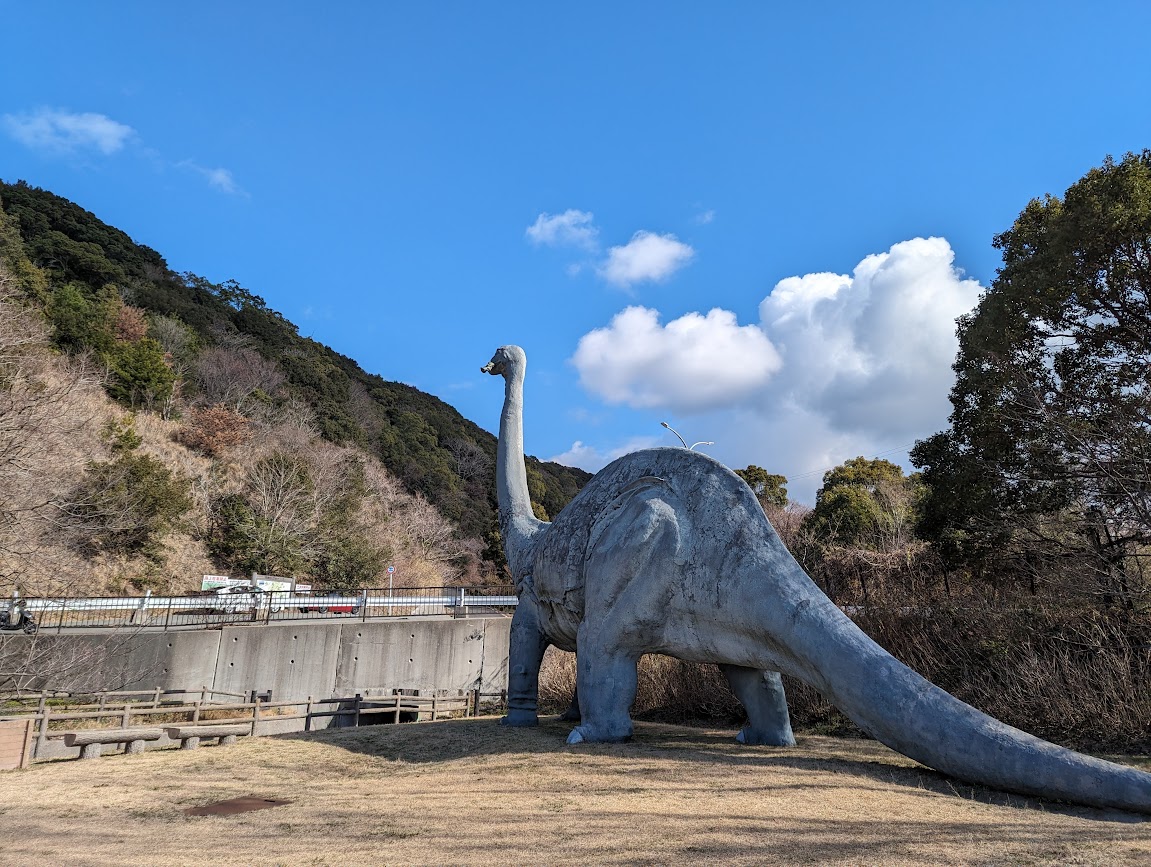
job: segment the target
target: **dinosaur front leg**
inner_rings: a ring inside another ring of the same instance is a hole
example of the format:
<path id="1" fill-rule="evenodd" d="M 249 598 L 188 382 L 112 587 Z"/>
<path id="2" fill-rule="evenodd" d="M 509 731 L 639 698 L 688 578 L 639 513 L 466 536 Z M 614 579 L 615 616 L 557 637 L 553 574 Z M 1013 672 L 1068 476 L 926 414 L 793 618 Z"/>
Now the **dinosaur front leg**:
<path id="1" fill-rule="evenodd" d="M 602 626 L 593 630 L 586 621 L 580 626 L 577 643 L 577 689 L 582 723 L 574 728 L 568 738 L 569 745 L 584 742 L 616 742 L 630 739 L 633 729 L 630 712 L 637 690 L 637 656 L 619 649 L 614 632 Z"/>
<path id="2" fill-rule="evenodd" d="M 538 726 L 537 706 L 539 673 L 543 656 L 549 642 L 540 627 L 538 611 L 534 597 L 525 593 L 520 599 L 514 613 L 510 633 L 509 664 L 508 714 L 501 719 L 501 724 L 511 726 Z"/>
<path id="3" fill-rule="evenodd" d="M 791 746 L 796 745 L 789 718 L 786 696 L 779 672 L 725 664 L 720 666 L 733 692 L 746 709 L 749 721 L 736 737 L 740 743 L 751 745 Z"/>

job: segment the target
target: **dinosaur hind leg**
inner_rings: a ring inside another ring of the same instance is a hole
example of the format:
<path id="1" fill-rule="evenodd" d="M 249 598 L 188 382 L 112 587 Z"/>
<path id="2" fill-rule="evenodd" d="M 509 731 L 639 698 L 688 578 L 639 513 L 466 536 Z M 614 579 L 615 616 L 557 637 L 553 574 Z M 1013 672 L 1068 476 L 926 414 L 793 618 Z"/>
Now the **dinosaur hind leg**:
<path id="1" fill-rule="evenodd" d="M 557 720 L 561 721 L 578 722 L 581 720 L 581 713 L 579 703 L 579 697 L 578 688 L 573 690 L 572 699 L 567 710 L 558 716 Z"/>
<path id="2" fill-rule="evenodd" d="M 786 697 L 780 674 L 775 671 L 756 669 L 732 665 L 720 665 L 722 670 L 733 692 L 746 709 L 749 721 L 736 737 L 740 743 L 751 745 L 793 746 L 795 742 L 789 718 Z"/>
<path id="3" fill-rule="evenodd" d="M 593 634 L 585 621 L 579 628 L 577 658 L 577 693 L 580 705 L 581 723 L 573 729 L 568 738 L 569 745 L 584 742 L 616 742 L 630 739 L 633 730 L 630 712 L 637 689 L 637 656 L 604 643 L 604 637 L 611 634 L 610 630 L 599 629 Z"/>

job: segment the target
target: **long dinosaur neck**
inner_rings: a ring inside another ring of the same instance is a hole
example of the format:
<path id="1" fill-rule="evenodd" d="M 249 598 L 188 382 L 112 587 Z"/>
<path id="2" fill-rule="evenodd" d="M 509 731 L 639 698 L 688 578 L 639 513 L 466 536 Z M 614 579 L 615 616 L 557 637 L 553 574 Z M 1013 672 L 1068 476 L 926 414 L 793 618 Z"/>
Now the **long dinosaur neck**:
<path id="1" fill-rule="evenodd" d="M 497 458 L 497 487 L 501 532 L 508 562 L 517 578 L 530 567 L 532 538 L 543 523 L 535 518 L 532 508 L 524 458 L 523 429 L 523 391 L 524 369 L 518 365 L 505 376 L 505 399 L 501 416 Z"/>

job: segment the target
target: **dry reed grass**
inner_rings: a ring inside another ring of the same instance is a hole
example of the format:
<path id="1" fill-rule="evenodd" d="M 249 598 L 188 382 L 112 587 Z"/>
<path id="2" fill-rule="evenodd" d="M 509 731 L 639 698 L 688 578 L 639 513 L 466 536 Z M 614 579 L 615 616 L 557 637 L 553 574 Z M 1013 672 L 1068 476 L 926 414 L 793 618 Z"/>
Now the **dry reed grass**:
<path id="1" fill-rule="evenodd" d="M 535 729 L 506 730 L 489 718 L 414 725 L 373 727 L 242 741 L 237 746 L 41 764 L 25 771 L 0 772 L 0 829 L 5 863 L 182 865 L 186 864 L 305 865 L 601 863 L 618 864 L 720 863 L 725 864 L 1134 864 L 1151 862 L 1151 823 L 1124 813 L 1054 806 L 955 784 L 870 741 L 804 737 L 794 749 L 745 748 L 724 732 L 641 723 L 632 744 L 564 746 L 568 725 L 549 721 Z M 292 800 L 288 806 L 231 816 L 189 817 L 184 809 L 247 795 Z"/>
<path id="2" fill-rule="evenodd" d="M 930 618 L 892 610 L 876 610 L 858 618 L 860 626 L 901 661 L 962 700 L 1007 723 L 1057 743 L 1083 750 L 1111 749 L 1146 754 L 1151 752 L 1151 645 L 1144 642 L 1148 629 L 1100 619 L 1068 622 L 1007 613 L 984 614 L 968 608 L 959 624 L 942 613 Z M 651 655 L 640 658 L 634 717 L 667 722 L 710 720 L 719 723 L 743 721 L 745 714 L 716 667 Z M 826 734 L 857 735 L 861 732 L 813 688 L 796 679 L 785 677 L 789 709 L 794 725 Z M 549 648 L 540 675 L 540 699 L 550 710 L 566 709 L 575 685 L 575 656 Z"/>

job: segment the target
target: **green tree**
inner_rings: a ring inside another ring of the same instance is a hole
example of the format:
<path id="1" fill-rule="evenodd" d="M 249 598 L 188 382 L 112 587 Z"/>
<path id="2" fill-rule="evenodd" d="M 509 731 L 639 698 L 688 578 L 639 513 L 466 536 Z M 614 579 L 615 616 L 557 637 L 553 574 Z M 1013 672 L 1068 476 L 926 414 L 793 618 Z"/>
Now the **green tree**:
<path id="1" fill-rule="evenodd" d="M 1003 255 L 1003 267 L 974 312 L 960 320 L 951 428 L 917 444 L 911 456 L 930 486 L 921 530 L 955 561 L 978 566 L 1011 555 L 1018 560 L 1074 561 L 1091 569 L 1105 598 L 1130 604 L 1146 590 L 1141 561 L 1151 537 L 1151 376 L 1151 150 L 1093 168 L 1060 198 L 1050 195 L 1030 202 L 1009 230 L 994 238 Z"/>
<path id="2" fill-rule="evenodd" d="M 744 469 L 734 472 L 747 483 L 762 505 L 769 506 L 784 507 L 788 505 L 787 478 L 781 475 L 768 473 L 765 469 L 756 465 L 750 465 Z"/>
<path id="3" fill-rule="evenodd" d="M 130 418 L 110 424 L 104 433 L 114 457 L 111 461 L 93 461 L 88 464 L 85 478 L 74 493 L 71 511 L 80 521 L 93 548 L 159 558 L 159 542 L 174 522 L 192 507 L 187 480 L 172 472 L 161 461 L 137 451 L 141 441 Z"/>
<path id="4" fill-rule="evenodd" d="M 26 253 L 17 222 L 5 212 L 0 202 L 0 264 L 26 295 L 42 304 L 48 296 L 48 284 L 46 276 L 43 271 L 32 264 Z"/>
<path id="5" fill-rule="evenodd" d="M 923 494 L 918 476 L 906 477 L 898 465 L 882 459 L 868 459 L 861 456 L 849 460 L 824 474 L 822 486 L 817 493 L 816 505 L 805 517 L 805 526 L 819 539 L 828 544 L 888 551 L 908 545 L 913 533 L 918 504 Z"/>
<path id="6" fill-rule="evenodd" d="M 176 378 L 175 374 L 166 362 L 164 352 L 158 341 L 146 337 L 134 342 L 117 342 L 106 355 L 110 376 L 107 389 L 112 397 L 132 407 L 152 407 L 167 401 L 171 396 Z"/>
<path id="7" fill-rule="evenodd" d="M 54 327 L 54 342 L 67 352 L 77 352 L 88 349 L 102 355 L 111 350 L 113 343 L 114 304 L 110 287 L 96 295 L 80 284 L 69 282 L 55 287 L 48 306 L 49 317 Z"/>

